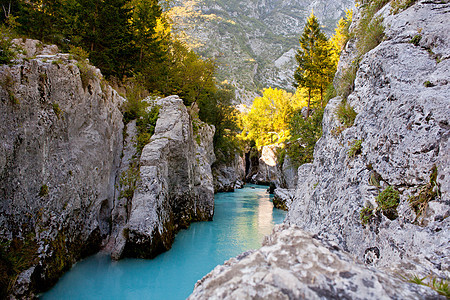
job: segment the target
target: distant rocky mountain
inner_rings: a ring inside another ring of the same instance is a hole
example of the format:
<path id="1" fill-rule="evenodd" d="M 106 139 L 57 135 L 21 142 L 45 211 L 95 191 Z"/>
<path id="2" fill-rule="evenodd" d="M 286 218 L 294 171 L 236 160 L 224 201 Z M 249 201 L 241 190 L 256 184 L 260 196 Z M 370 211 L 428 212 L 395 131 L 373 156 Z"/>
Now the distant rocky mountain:
<path id="1" fill-rule="evenodd" d="M 319 0 L 199 0 L 195 1 L 179 1 L 177 5 L 193 4 L 194 10 L 203 15 L 210 16 L 201 20 L 198 13 L 187 21 L 183 29 L 191 36 L 203 45 L 195 49 L 198 53 L 207 58 L 213 58 L 217 61 L 219 71 L 217 76 L 220 81 L 226 80 L 237 87 L 238 102 L 251 103 L 255 95 L 263 88 L 269 86 L 292 90 L 293 73 L 296 67 L 295 56 L 299 37 L 302 32 L 306 19 L 312 10 L 324 26 L 324 31 L 331 36 L 338 20 L 345 15 L 345 11 L 354 5 L 354 0 L 337 0 L 333 1 Z"/>

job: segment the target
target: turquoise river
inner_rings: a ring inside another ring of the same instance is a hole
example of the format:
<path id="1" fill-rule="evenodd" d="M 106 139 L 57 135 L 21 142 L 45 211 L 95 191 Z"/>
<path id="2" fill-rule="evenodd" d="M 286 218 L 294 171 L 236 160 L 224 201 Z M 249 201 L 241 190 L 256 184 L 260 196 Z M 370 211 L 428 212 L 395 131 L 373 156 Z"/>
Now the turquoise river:
<path id="1" fill-rule="evenodd" d="M 125 259 L 118 261 L 112 261 L 108 255 L 100 253 L 90 257 L 78 263 L 60 279 L 58 283 L 48 292 L 40 296 L 43 300 L 57 299 L 186 299 L 192 291 L 196 282 L 209 272 L 217 265 L 247 250 L 259 248 L 264 236 L 270 233 L 274 225 L 282 222 L 286 212 L 274 208 L 265 187 L 253 185 L 247 185 L 244 189 L 237 190 L 233 193 L 219 193 L 215 195 L 215 213 L 213 222 L 200 222 L 192 224 L 188 229 L 179 232 L 171 249 L 151 260 L 135 259 Z"/>

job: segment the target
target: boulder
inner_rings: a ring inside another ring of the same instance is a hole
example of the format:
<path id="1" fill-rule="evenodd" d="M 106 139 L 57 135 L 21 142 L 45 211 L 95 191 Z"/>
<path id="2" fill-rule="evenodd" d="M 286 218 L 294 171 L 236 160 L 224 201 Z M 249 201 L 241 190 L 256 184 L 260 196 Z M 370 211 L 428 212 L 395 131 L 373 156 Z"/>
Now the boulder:
<path id="1" fill-rule="evenodd" d="M 429 288 L 409 283 L 391 274 L 371 268 L 366 267 L 334 244 L 324 242 L 294 226 L 290 227 L 284 225 L 275 227 L 274 232 L 264 240 L 262 248 L 254 251 L 249 251 L 227 261 L 222 265 L 218 266 L 211 272 L 196 283 L 194 290 L 188 299 L 337 299 L 446 299 Z"/>
<path id="2" fill-rule="evenodd" d="M 291 189 L 288 189 L 276 188 L 274 192 L 273 203 L 276 208 L 288 211 L 290 206 L 291 206 L 295 195 L 295 190 Z"/>
<path id="3" fill-rule="evenodd" d="M 245 174 L 245 163 L 243 158 L 239 155 L 235 154 L 233 159 L 228 162 L 220 162 L 213 164 L 212 169 L 214 181 L 214 189 L 215 193 L 220 192 L 231 192 L 244 186 Z"/>

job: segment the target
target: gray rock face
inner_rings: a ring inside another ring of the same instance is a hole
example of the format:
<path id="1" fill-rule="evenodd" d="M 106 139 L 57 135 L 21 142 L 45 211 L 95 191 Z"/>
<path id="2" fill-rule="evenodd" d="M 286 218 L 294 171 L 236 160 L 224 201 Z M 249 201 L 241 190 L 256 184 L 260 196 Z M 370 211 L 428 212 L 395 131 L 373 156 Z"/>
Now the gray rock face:
<path id="1" fill-rule="evenodd" d="M 295 189 L 285 189 L 277 187 L 274 191 L 273 203 L 275 208 L 282 209 L 288 211 L 290 206 L 291 206 L 295 195 Z"/>
<path id="2" fill-rule="evenodd" d="M 217 267 L 197 283 L 192 295 L 187 299 L 358 299 L 446 299 L 429 288 L 412 284 L 378 270 L 364 266 L 335 245 L 321 241 L 296 227 L 288 227 L 284 225 L 274 229 L 274 233 L 268 236 L 259 250 L 246 252 L 235 258 L 230 259 L 223 265 Z"/>
<path id="3" fill-rule="evenodd" d="M 220 192 L 231 192 L 238 188 L 242 188 L 244 184 L 245 178 L 245 163 L 244 158 L 236 154 L 233 160 L 229 163 L 217 163 L 212 166 L 212 170 L 214 181 L 214 189 L 215 193 Z"/>
<path id="4" fill-rule="evenodd" d="M 339 125 L 333 112 L 342 99 L 336 98 L 330 101 L 326 109 L 323 122 L 323 135 L 316 145 L 314 156 L 314 163 L 301 166 L 298 172 L 298 185 L 295 198 L 287 217 L 288 223 L 297 225 L 324 238 L 335 241 L 338 245 L 366 262 L 382 267 L 390 267 L 403 274 L 411 273 L 427 275 L 431 273 L 448 279 L 450 273 L 449 222 L 450 206 L 450 180 L 449 176 L 450 160 L 449 138 L 450 134 L 450 88 L 448 80 L 450 76 L 449 46 L 450 42 L 450 20 L 448 16 L 448 4 L 440 1 L 418 1 L 420 2 L 397 15 L 385 17 L 386 40 L 363 57 L 355 82 L 355 91 L 348 97 L 348 101 L 358 114 L 354 125 L 337 135 L 332 131 Z M 392 186 L 400 192 L 400 203 L 397 209 L 398 218 L 391 220 L 381 214 L 374 216 L 366 226 L 360 221 L 360 212 L 363 207 L 378 207 L 375 198 L 388 186 Z M 438 196 L 429 202 L 423 216 L 418 217 L 409 204 L 409 198 L 418 194 L 421 188 L 429 183 L 433 166 L 437 166 L 437 183 L 440 191 Z M 361 153 L 351 158 L 348 152 L 356 140 L 362 141 Z M 416 35 L 422 36 L 418 47 L 409 41 Z M 352 59 L 352 54 L 343 59 Z"/>
<path id="5" fill-rule="evenodd" d="M 253 174 L 248 174 L 247 177 L 250 182 L 267 185 L 272 184 L 278 188 L 282 188 L 295 189 L 297 182 L 297 169 L 292 162 L 288 155 L 286 155 L 282 164 L 278 161 L 278 151 L 282 145 L 276 144 L 272 145 L 264 146 L 261 150 L 261 154 L 259 158 L 257 166 L 255 166 Z"/>
<path id="6" fill-rule="evenodd" d="M 29 51 L 27 55 L 37 55 L 37 58 L 19 59 L 12 66 L 0 65 L 0 113 L 2 121 L 0 128 L 0 237 L 10 240 L 14 238 L 33 238 L 37 244 L 38 264 L 19 276 L 15 297 L 28 297 L 29 287 L 23 286 L 31 276 L 38 282 L 37 289 L 44 289 L 53 282 L 77 259 L 98 250 L 103 239 L 109 233 L 111 210 L 115 191 L 114 186 L 122 145 L 122 115 L 118 108 L 123 100 L 111 87 L 103 83 L 99 70 L 89 65 L 84 72 L 78 68 L 77 61 L 70 60 L 68 55 L 58 54 L 56 46 L 40 46 L 37 40 L 15 41 Z"/>
<path id="7" fill-rule="evenodd" d="M 281 172 L 282 184 L 281 186 L 288 189 L 295 189 L 297 185 L 298 177 L 298 167 L 293 163 L 291 158 L 287 155 L 286 155 L 283 163 L 281 166 Z"/>
<path id="8" fill-rule="evenodd" d="M 267 185 L 272 182 L 277 186 L 280 186 L 281 182 L 281 176 L 277 162 L 277 150 L 279 149 L 279 145 L 275 144 L 276 145 L 271 145 L 262 147 L 258 166 L 257 173 L 251 177 L 251 182 L 258 184 L 263 184 Z"/>
<path id="9" fill-rule="evenodd" d="M 118 108 L 125 100 L 103 81 L 100 71 L 89 65 L 72 60 L 68 54 L 59 54 L 56 46 L 48 46 L 32 40 L 15 40 L 30 56 L 21 55 L 12 66 L 0 65 L 0 112 L 3 122 L 0 128 L 0 240 L 6 240 L 21 241 L 30 246 L 30 262 L 15 279 L 11 298 L 31 298 L 34 293 L 47 290 L 77 259 L 97 252 L 103 246 L 116 258 L 127 256 L 150 257 L 170 248 L 175 233 L 182 227 L 187 227 L 191 221 L 211 220 L 214 212 L 214 193 L 211 166 L 215 159 L 212 143 L 215 128 L 190 117 L 181 99 L 176 96 L 158 100 L 153 104 L 161 107 L 154 135 L 149 144 L 144 147 L 141 158 L 135 159 L 136 123 L 132 122 L 127 125 L 124 144 L 122 115 Z M 122 196 L 121 177 L 129 172 L 139 177 L 134 195 L 128 199 Z"/>
<path id="10" fill-rule="evenodd" d="M 212 140 L 214 133 L 214 128 L 197 120 L 198 131 L 195 138 L 190 117 L 181 99 L 176 96 L 166 98 L 157 100 L 154 104 L 160 106 L 159 117 L 155 128 L 155 132 L 150 141 L 143 149 L 140 159 L 140 178 L 132 199 L 129 217 L 122 233 L 125 242 L 116 247 L 112 256 L 117 257 L 131 256 L 136 257 L 152 257 L 170 248 L 175 234 L 180 228 L 187 227 L 192 221 L 211 220 L 214 212 L 214 197 L 213 180 L 210 167 L 215 159 L 212 147 Z"/>

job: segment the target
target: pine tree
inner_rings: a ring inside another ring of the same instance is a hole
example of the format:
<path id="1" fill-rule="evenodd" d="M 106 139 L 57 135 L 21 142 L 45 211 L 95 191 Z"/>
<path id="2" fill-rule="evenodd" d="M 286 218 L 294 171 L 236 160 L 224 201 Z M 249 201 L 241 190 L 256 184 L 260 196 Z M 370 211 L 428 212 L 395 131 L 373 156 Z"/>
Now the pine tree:
<path id="1" fill-rule="evenodd" d="M 309 18 L 308 18 L 302 35 L 299 40 L 301 48 L 297 51 L 296 59 L 299 65 L 294 74 L 294 86 L 299 87 L 306 88 L 308 92 L 307 111 L 307 117 L 310 113 L 312 94 L 318 91 L 320 94 L 321 105 L 323 106 L 323 95 L 326 88 L 330 82 L 335 71 L 335 65 L 332 59 L 330 46 L 325 35 L 320 29 L 320 25 L 317 19 L 312 12 Z"/>

